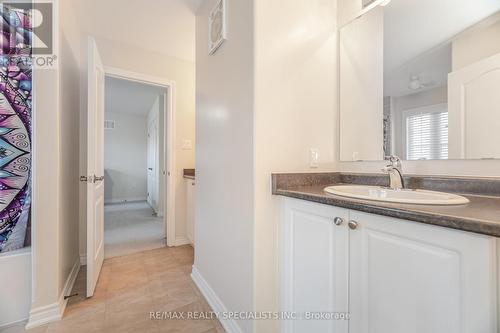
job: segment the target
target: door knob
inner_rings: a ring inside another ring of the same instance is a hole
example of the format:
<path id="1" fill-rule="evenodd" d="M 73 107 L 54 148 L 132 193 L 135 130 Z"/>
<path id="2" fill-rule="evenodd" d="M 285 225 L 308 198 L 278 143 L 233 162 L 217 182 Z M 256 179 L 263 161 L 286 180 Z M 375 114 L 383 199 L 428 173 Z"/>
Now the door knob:
<path id="1" fill-rule="evenodd" d="M 344 221 L 343 218 L 339 217 L 335 217 L 333 221 L 335 225 L 339 226 L 343 224 Z"/>
<path id="2" fill-rule="evenodd" d="M 348 225 L 351 230 L 355 230 L 358 226 L 358 223 L 356 221 L 350 220 L 348 223 Z"/>
<path id="3" fill-rule="evenodd" d="M 148 168 L 148 170 L 152 171 L 154 169 L 152 168 Z"/>

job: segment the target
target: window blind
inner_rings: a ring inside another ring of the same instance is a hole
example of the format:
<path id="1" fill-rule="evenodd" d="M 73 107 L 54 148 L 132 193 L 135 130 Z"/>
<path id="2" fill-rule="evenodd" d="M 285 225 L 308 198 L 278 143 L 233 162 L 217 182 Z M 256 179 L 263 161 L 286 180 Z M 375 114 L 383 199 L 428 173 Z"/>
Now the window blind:
<path id="1" fill-rule="evenodd" d="M 406 144 L 407 160 L 432 159 L 448 159 L 448 112 L 444 112 L 434 112 L 413 114 L 408 115 L 406 119 L 406 134 L 407 132 Z"/>

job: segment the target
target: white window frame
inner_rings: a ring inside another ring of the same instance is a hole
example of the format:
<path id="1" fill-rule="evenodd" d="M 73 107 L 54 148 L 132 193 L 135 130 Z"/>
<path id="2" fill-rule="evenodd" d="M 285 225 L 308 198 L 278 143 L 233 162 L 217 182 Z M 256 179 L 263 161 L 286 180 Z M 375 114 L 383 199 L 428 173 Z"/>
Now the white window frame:
<path id="1" fill-rule="evenodd" d="M 444 110 L 448 110 L 448 103 L 440 103 L 438 104 L 430 105 L 421 107 L 404 110 L 402 113 L 402 117 L 401 121 L 402 127 L 402 134 L 403 144 L 402 148 L 404 159 L 406 160 L 408 156 L 407 151 L 407 127 L 406 122 L 408 117 L 414 115 L 425 113 L 440 113 Z"/>

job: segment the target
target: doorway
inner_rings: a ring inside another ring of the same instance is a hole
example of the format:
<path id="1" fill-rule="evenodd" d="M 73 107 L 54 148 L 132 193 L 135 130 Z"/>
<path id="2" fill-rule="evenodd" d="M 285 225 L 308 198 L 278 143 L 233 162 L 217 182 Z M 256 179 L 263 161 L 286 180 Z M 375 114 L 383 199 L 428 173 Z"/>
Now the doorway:
<path id="1" fill-rule="evenodd" d="M 174 149 L 175 99 L 175 83 L 166 79 L 146 75 L 121 69 L 104 66 L 95 40 L 89 36 L 88 43 L 88 56 L 87 104 L 85 137 L 86 175 L 80 176 L 80 181 L 86 183 L 85 191 L 86 201 L 84 205 L 86 210 L 84 219 L 86 227 L 86 254 L 85 261 L 87 265 L 87 297 L 92 297 L 104 260 L 104 201 L 104 179 L 106 178 L 104 170 L 105 84 L 106 78 L 120 79 L 132 82 L 145 84 L 164 89 L 163 119 L 157 128 L 163 128 L 165 134 L 161 144 L 163 144 L 163 156 L 160 160 L 163 165 L 161 172 L 164 180 L 162 186 L 164 193 L 163 197 L 159 199 L 159 207 L 164 207 L 164 226 L 167 246 L 175 246 L 175 207 L 174 203 L 175 183 L 172 178 L 175 173 Z M 112 121 L 105 126 L 113 126 Z"/>
<path id="2" fill-rule="evenodd" d="M 105 75 L 104 149 L 104 257 L 107 258 L 125 255 L 166 246 L 163 207 L 163 199 L 165 189 L 164 154 L 165 128 L 159 125 L 164 123 L 164 105 L 167 93 L 166 88 Z"/>

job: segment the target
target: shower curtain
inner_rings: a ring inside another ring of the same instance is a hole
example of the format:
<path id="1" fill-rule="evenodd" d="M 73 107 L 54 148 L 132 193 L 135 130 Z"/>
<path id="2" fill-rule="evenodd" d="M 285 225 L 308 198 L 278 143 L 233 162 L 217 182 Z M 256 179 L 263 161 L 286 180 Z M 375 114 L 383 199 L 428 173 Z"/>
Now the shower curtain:
<path id="1" fill-rule="evenodd" d="M 1 23 L 0 44 L 0 253 L 14 250 L 30 245 L 31 203 L 32 117 L 32 72 L 31 43 L 32 33 L 30 12 L 16 9 L 0 4 Z"/>

